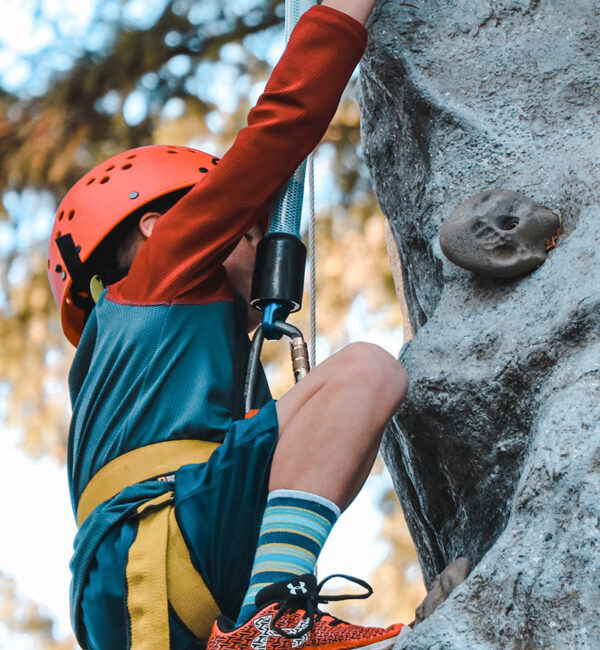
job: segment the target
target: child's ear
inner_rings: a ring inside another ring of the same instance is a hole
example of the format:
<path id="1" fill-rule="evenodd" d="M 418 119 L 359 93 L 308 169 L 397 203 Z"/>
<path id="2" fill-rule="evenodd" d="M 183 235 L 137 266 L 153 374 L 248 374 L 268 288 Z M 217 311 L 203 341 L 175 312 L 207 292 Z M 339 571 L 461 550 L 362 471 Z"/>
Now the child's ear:
<path id="1" fill-rule="evenodd" d="M 148 212 L 143 215 L 140 219 L 139 224 L 139 228 L 141 232 L 145 238 L 149 238 L 152 233 L 155 224 L 158 219 L 161 215 L 157 212 Z"/>

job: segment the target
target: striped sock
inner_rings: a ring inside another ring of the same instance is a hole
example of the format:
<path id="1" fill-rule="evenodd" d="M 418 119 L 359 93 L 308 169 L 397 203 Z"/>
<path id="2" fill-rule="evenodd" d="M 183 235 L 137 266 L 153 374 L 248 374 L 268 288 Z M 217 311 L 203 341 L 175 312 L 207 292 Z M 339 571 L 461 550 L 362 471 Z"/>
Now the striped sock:
<path id="1" fill-rule="evenodd" d="M 249 587 L 243 602 L 236 626 L 241 625 L 251 618 L 256 608 L 255 603 L 256 594 L 265 586 L 291 577 L 314 572 L 317 558 L 330 532 L 340 513 L 339 508 L 332 502 L 322 497 L 305 492 L 292 490 L 275 490 L 269 494 L 263 518 Z"/>

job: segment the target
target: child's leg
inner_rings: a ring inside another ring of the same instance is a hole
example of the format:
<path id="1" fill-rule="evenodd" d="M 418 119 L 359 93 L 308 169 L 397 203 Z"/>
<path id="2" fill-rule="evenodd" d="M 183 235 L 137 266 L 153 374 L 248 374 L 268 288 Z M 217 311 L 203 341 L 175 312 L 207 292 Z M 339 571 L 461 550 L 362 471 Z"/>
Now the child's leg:
<path id="1" fill-rule="evenodd" d="M 375 460 L 385 425 L 398 407 L 406 392 L 408 383 L 405 371 L 395 358 L 377 346 L 368 344 L 352 344 L 322 363 L 278 401 L 279 439 L 272 464 L 269 487 L 271 495 L 279 497 L 268 502 L 249 588 L 238 620 L 240 624 L 249 618 L 253 611 L 254 596 L 271 578 L 272 582 L 313 571 L 318 555 L 339 510 L 344 510 L 360 490 Z M 280 490 L 286 490 L 284 501 L 281 496 Z"/>
<path id="2" fill-rule="evenodd" d="M 280 436 L 272 464 L 269 489 L 291 489 L 312 492 L 333 501 L 343 511 L 357 494 L 367 477 L 376 457 L 384 428 L 401 403 L 408 387 L 408 379 L 402 366 L 394 357 L 378 346 L 357 342 L 348 346 L 319 365 L 277 402 Z"/>

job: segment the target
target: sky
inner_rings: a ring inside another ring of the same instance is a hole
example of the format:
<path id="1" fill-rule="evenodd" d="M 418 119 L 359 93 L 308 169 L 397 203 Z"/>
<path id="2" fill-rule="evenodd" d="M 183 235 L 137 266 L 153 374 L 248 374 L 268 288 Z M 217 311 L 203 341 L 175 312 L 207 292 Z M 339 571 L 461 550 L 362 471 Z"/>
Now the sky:
<path id="1" fill-rule="evenodd" d="M 96 0 L 3 0 L 0 4 L 0 23 L 3 27 L 0 37 L 0 84 L 10 92 L 23 90 L 28 93 L 37 92 L 42 89 L 31 80 L 32 68 L 28 57 L 51 45 L 52 54 L 47 66 L 57 69 L 69 69 L 73 60 L 72 55 L 76 50 L 64 50 L 56 44 L 65 36 L 79 35 L 83 36 L 95 10 Z M 56 21 L 59 26 L 59 33 L 55 32 L 51 23 Z M 33 19 L 37 12 L 42 16 L 39 20 Z"/>
<path id="2" fill-rule="evenodd" d="M 69 634 L 68 593 L 70 577 L 68 567 L 76 527 L 71 510 L 65 468 L 56 466 L 51 459 L 33 460 L 19 449 L 19 429 L 8 430 L 4 426 L 0 432 L 0 508 L 4 527 L 0 536 L 0 570 L 16 579 L 18 593 L 39 603 L 57 620 L 56 635 L 61 637 Z M 10 91 L 29 96 L 43 93 L 52 70 L 68 69 L 80 47 L 94 43 L 100 48 L 106 35 L 88 33 L 87 29 L 95 10 L 110 11 L 111 2 L 99 5 L 96 0 L 3 0 L 0 4 L 0 85 Z M 385 546 L 375 540 L 382 523 L 376 501 L 390 483 L 389 475 L 385 472 L 369 479 L 366 487 L 336 525 L 319 560 L 319 576 L 339 572 L 366 578 L 385 556 Z M 49 235 L 54 211 L 53 198 L 46 194 L 4 192 L 2 199 L 9 215 L 9 222 L 0 222 L 0 255 L 5 254 L 18 241 L 25 248 L 36 241 L 44 242 Z M 397 356 L 402 338 L 400 331 L 382 333 L 373 328 L 364 302 L 359 297 L 353 305 L 348 325 L 349 340 L 367 340 L 378 343 Z M 335 198 L 330 173 L 333 150 L 323 145 L 316 156 L 316 204 L 318 210 Z M 132 0 L 125 4 L 125 18 L 139 27 L 155 19 L 150 10 L 160 11 L 165 0 Z M 132 93 L 122 108 L 128 123 L 134 125 L 143 119 L 145 108 L 142 94 Z M 29 640 L 9 636 L 0 621 L 0 649 L 27 650 L 34 647 Z M 222 70 L 220 84 L 213 79 L 212 90 L 218 104 L 226 108 L 230 93 L 226 71 Z M 273 65 L 281 53 L 283 42 L 276 39 L 270 43 L 255 43 L 265 49 L 263 56 Z M 33 67 L 29 58 L 42 48 L 50 48 L 46 67 Z M 26 269 L 16 264 L 11 270 L 10 282 L 20 282 Z M 15 229 L 15 220 L 25 213 L 36 214 L 36 222 L 20 223 Z M 0 383 L 0 424 L 8 395 Z M 259 84 L 246 89 L 254 101 L 263 89 Z M 317 349 L 319 358 L 330 352 L 324 340 L 320 340 Z M 207 118 L 217 131 L 220 117 L 215 113 Z M 240 53 L 233 47 L 228 54 L 233 64 Z M 242 11 L 251 0 L 240 0 L 237 10 Z M 175 103 L 169 109 L 175 118 L 180 107 Z M 207 69 L 198 74 L 214 75 Z M 194 147 L 202 143 L 189 142 Z"/>

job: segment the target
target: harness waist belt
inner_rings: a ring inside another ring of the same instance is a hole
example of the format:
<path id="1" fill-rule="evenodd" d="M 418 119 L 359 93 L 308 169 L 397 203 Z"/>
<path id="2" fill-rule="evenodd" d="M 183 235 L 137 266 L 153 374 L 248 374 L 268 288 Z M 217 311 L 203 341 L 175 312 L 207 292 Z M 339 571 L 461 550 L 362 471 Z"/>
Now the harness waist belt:
<path id="1" fill-rule="evenodd" d="M 163 475 L 173 473 L 183 465 L 206 462 L 220 443 L 185 439 L 187 440 L 171 440 L 144 446 L 117 457 L 106 465 L 93 476 L 80 497 L 77 508 L 77 522 L 80 527 L 95 507 L 115 496 L 122 490 L 139 482 Z"/>

